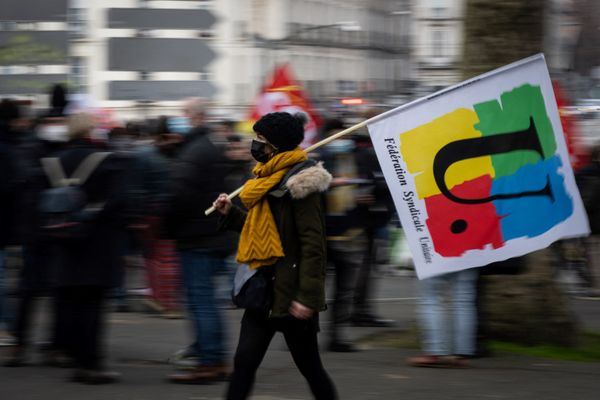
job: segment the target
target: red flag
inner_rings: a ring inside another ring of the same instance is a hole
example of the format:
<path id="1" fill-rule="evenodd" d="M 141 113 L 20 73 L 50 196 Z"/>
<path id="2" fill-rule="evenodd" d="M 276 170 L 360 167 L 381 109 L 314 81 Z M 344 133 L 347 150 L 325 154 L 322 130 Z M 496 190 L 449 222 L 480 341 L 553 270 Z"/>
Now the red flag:
<path id="1" fill-rule="evenodd" d="M 301 113 L 305 115 L 307 120 L 305 127 L 305 137 L 300 146 L 304 149 L 317 141 L 317 130 L 320 123 L 320 118 L 313 109 L 307 97 L 294 77 L 288 64 L 284 64 L 276 67 L 270 81 L 263 89 L 250 113 L 250 119 L 254 122 L 267 113 L 276 112 Z"/>
<path id="2" fill-rule="evenodd" d="M 570 105 L 567 98 L 557 81 L 553 81 L 553 87 L 558 109 L 559 109 L 560 117 L 566 143 L 572 166 L 575 171 L 586 165 L 589 161 L 589 155 L 586 151 L 585 147 L 581 141 L 581 137 L 577 129 L 576 120 L 576 116 L 565 113 L 565 108 Z"/>

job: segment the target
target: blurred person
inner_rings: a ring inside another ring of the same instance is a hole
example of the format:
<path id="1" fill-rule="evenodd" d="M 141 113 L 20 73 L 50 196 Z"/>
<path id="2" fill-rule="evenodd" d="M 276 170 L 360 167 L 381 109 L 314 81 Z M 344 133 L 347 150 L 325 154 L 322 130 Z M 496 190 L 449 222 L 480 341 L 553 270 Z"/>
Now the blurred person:
<path id="1" fill-rule="evenodd" d="M 119 278 L 119 282 L 112 296 L 115 300 L 116 304 L 116 311 L 121 312 L 125 312 L 129 311 L 129 306 L 127 300 L 126 278 L 127 272 L 127 257 L 133 254 L 132 235 L 128 233 L 121 244 L 121 247 L 119 259 L 122 260 L 123 267 L 118 269 L 123 273 Z M 129 158 L 134 158 L 134 145 L 137 135 L 124 127 L 118 126 L 109 130 L 107 135 L 108 143 L 108 148 L 122 157 Z M 130 181 L 127 186 L 128 190 L 136 190 L 140 180 L 138 176 L 139 172 L 136 167 L 127 171 Z M 132 166 L 135 164 L 131 162 Z"/>
<path id="2" fill-rule="evenodd" d="M 326 205 L 327 254 L 329 263 L 333 264 L 335 277 L 334 284 L 334 293 L 331 314 L 332 322 L 328 350 L 338 352 L 351 352 L 356 350 L 344 333 L 346 323 L 350 320 L 356 272 L 360 265 L 362 243 L 361 243 L 364 221 L 360 221 L 357 212 L 356 194 L 358 179 L 358 171 L 354 154 L 355 146 L 353 140 L 346 138 L 340 138 L 319 149 L 317 158 L 324 162 L 325 166 L 333 175 L 331 187 L 325 195 Z M 329 119 L 324 121 L 321 131 L 322 137 L 326 138 L 346 128 L 340 119 Z"/>
<path id="3" fill-rule="evenodd" d="M 4 365 L 11 367 L 22 366 L 26 361 L 26 353 L 31 319 L 34 312 L 35 298 L 52 293 L 53 271 L 50 261 L 50 244 L 39 235 L 37 213 L 38 197 L 45 184 L 42 175 L 39 159 L 50 153 L 63 147 L 67 139 L 67 129 L 64 115 L 60 114 L 60 105 L 51 105 L 50 110 L 39 118 L 32 132 L 28 129 L 29 125 L 23 118 L 22 111 L 15 102 L 5 101 L 2 105 L 4 125 L 2 137 L 9 146 L 15 161 L 16 183 L 13 188 L 16 202 L 13 215 L 13 229 L 9 236 L 13 245 L 22 245 L 22 253 L 23 265 L 20 272 L 16 295 L 17 299 L 14 320 L 14 333 L 17 342 Z M 59 354 L 62 343 L 57 327 L 57 306 L 54 298 L 50 344 L 43 348 L 46 363 L 54 364 L 62 358 Z"/>
<path id="4" fill-rule="evenodd" d="M 52 85 L 49 90 L 50 100 L 50 106 L 49 115 L 65 115 L 65 108 L 69 105 L 68 96 L 68 92 L 66 88 L 63 84 L 58 83 Z"/>
<path id="5" fill-rule="evenodd" d="M 394 325 L 394 321 L 382 318 L 375 313 L 371 299 L 371 295 L 375 292 L 374 286 L 375 282 L 373 273 L 377 266 L 377 260 L 378 252 L 383 248 L 382 243 L 387 243 L 387 227 L 393 214 L 394 206 L 369 135 L 365 132 L 364 134 L 355 134 L 354 139 L 356 147 L 355 154 L 358 176 L 363 182 L 359 188 L 356 199 L 358 206 L 358 219 L 364 223 L 366 243 L 361 263 L 356 277 L 356 282 L 354 290 L 353 307 L 351 319 L 352 324 L 356 326 L 375 327 L 388 327 Z"/>
<path id="6" fill-rule="evenodd" d="M 109 148 L 114 151 L 127 152 L 133 151 L 134 142 L 136 138 L 135 134 L 131 134 L 125 127 L 119 126 L 110 129 L 107 135 Z"/>
<path id="7" fill-rule="evenodd" d="M 416 367 L 462 367 L 467 365 L 467 359 L 474 356 L 476 351 L 477 314 L 476 308 L 477 282 L 479 271 L 473 268 L 420 280 L 418 285 L 420 294 L 418 304 L 418 314 L 421 331 L 421 344 L 424 354 L 409 358 L 407 363 Z M 447 303 L 446 294 L 450 301 L 449 317 L 446 309 Z"/>
<path id="8" fill-rule="evenodd" d="M 226 186 L 232 188 L 237 188 L 243 185 L 246 181 L 252 177 L 252 168 L 254 164 L 252 156 L 248 151 L 249 141 L 248 139 L 235 132 L 235 122 L 230 120 L 225 120 L 218 123 L 217 126 L 221 126 L 221 134 L 224 139 L 225 155 L 231 163 L 231 168 L 226 177 Z M 235 260 L 236 256 L 235 251 L 227 257 L 227 266 L 221 280 L 218 292 L 218 296 L 224 307 L 229 307 L 233 306 L 231 298 L 232 289 L 238 264 Z M 233 199 L 236 204 L 242 206 L 238 199 Z M 234 239 L 234 248 L 237 247 L 237 240 Z"/>
<path id="9" fill-rule="evenodd" d="M 271 300 L 258 309 L 247 308 L 242 319 L 239 340 L 234 360 L 234 370 L 229 385 L 226 398 L 230 400 L 249 398 L 257 370 L 275 333 L 282 332 L 296 365 L 309 384 L 311 391 L 316 399 L 337 399 L 336 390 L 320 359 L 317 337 L 319 328 L 318 314 L 325 309 L 325 277 L 326 259 L 325 218 L 323 214 L 322 195 L 329 185 L 331 176 L 323 167 L 307 160 L 307 155 L 297 146 L 303 141 L 304 131 L 301 121 L 290 114 L 277 112 L 265 115 L 253 125 L 258 138 L 252 141 L 251 153 L 258 162 L 253 171 L 255 178 L 245 184 L 240 197 L 248 212 L 232 204 L 225 193 L 218 196 L 213 205 L 224 217 L 222 227 L 241 232 L 237 256 L 238 263 L 247 263 L 256 275 L 262 274 L 271 285 L 266 288 L 266 294 Z"/>
<path id="10" fill-rule="evenodd" d="M 136 215 L 129 215 L 128 219 L 133 222 L 127 227 L 127 233 L 121 247 L 121 258 L 124 267 L 119 269 L 122 273 L 118 286 L 115 290 L 113 295 L 116 305 L 116 311 L 125 312 L 130 311 L 127 293 L 127 280 L 128 272 L 137 265 L 136 261 L 140 259 L 142 250 L 141 237 L 142 231 L 147 228 L 145 219 L 148 215 L 150 204 L 153 200 L 157 190 L 165 189 L 155 187 L 154 180 L 153 158 L 151 151 L 143 151 L 154 148 L 143 143 L 140 139 L 147 128 L 142 122 L 129 122 L 123 127 L 113 127 L 108 134 L 108 148 L 123 159 L 127 159 L 130 167 L 126 172 L 127 190 L 127 196 L 136 206 Z"/>
<path id="11" fill-rule="evenodd" d="M 215 278 L 226 267 L 225 259 L 233 251 L 231 234 L 217 232 L 218 215 L 204 215 L 204 205 L 209 204 L 222 192 L 231 188 L 226 187 L 226 177 L 231 166 L 222 147 L 215 143 L 214 137 L 205 124 L 206 104 L 201 98 L 188 99 L 184 106 L 184 113 L 192 128 L 185 136 L 185 142 L 179 151 L 171 179 L 170 198 L 165 217 L 165 230 L 175 241 L 178 249 L 183 283 L 187 306 L 192 323 L 194 342 L 189 348 L 194 351 L 190 356 L 198 357 L 201 363 L 189 372 L 170 375 L 169 379 L 175 383 L 201 383 L 222 379 L 227 373 L 225 339 L 225 330 L 222 313 L 215 298 Z"/>
<path id="12" fill-rule="evenodd" d="M 148 304 L 162 316 L 169 318 L 179 318 L 181 309 L 180 286 L 181 282 L 180 265 L 174 241 L 161 235 L 161 228 L 163 211 L 168 203 L 168 185 L 170 180 L 175 159 L 175 149 L 181 142 L 181 135 L 171 133 L 168 124 L 168 117 L 160 116 L 151 130 L 152 143 L 140 146 L 137 159 L 141 173 L 141 186 L 144 193 L 146 210 L 142 226 L 138 232 L 141 239 L 142 251 L 147 274 L 151 300 Z M 175 141 L 168 138 L 172 135 L 176 136 Z"/>
<path id="13" fill-rule="evenodd" d="M 12 335 L 12 316 L 8 306 L 7 290 L 8 288 L 6 268 L 7 270 L 5 247 L 11 243 L 11 237 L 14 233 L 14 216 L 17 198 L 14 195 L 16 189 L 17 175 L 13 153 L 9 145 L 12 125 L 16 116 L 18 116 L 18 109 L 16 105 L 7 99 L 3 99 L 0 103 L 0 346 L 14 344 L 14 339 Z"/>
<path id="14" fill-rule="evenodd" d="M 7 145 L 0 142 L 0 346 L 14 344 L 14 339 L 12 333 L 12 314 L 8 307 L 7 290 L 7 270 L 5 247 L 10 243 L 13 221 L 12 217 L 16 204 L 14 196 L 16 173 L 14 169 L 14 161 Z"/>
<path id="15" fill-rule="evenodd" d="M 126 160 L 113 153 L 102 153 L 92 142 L 90 137 L 94 126 L 93 115 L 81 113 L 69 116 L 68 121 L 69 140 L 65 149 L 44 160 L 54 160 L 62 167 L 65 176 L 73 177 L 75 172 L 89 174 L 88 179 L 83 178 L 78 186 L 85 196 L 86 208 L 93 203 L 96 210 L 92 216 L 93 220 L 86 227 L 86 231 L 76 238 L 52 241 L 53 247 L 52 259 L 56 266 L 56 293 L 59 310 L 58 328 L 68 353 L 73 359 L 76 368 L 70 380 L 87 384 L 113 383 L 120 375 L 105 369 L 102 343 L 105 331 L 104 306 L 110 289 L 115 288 L 122 265 L 119 259 L 120 244 L 123 240 L 128 206 L 127 191 L 125 178 L 128 167 Z M 56 184 L 57 172 L 45 165 L 45 173 L 50 184 Z"/>
<path id="16" fill-rule="evenodd" d="M 172 130 L 170 121 L 171 121 L 173 117 L 161 116 L 157 121 L 155 129 L 155 139 L 153 144 L 158 150 L 161 155 L 169 159 L 173 159 L 176 155 L 179 148 L 184 141 L 184 135 L 176 132 Z"/>
<path id="17" fill-rule="evenodd" d="M 576 181 L 580 191 L 589 222 L 591 235 L 589 237 L 580 239 L 574 239 L 579 245 L 578 249 L 584 262 L 579 263 L 577 271 L 582 280 L 585 295 L 592 297 L 600 296 L 600 288 L 597 274 L 600 272 L 595 264 L 597 255 L 597 242 L 600 231 L 600 143 L 597 143 L 592 149 L 590 153 L 590 161 L 588 165 L 576 172 Z"/>

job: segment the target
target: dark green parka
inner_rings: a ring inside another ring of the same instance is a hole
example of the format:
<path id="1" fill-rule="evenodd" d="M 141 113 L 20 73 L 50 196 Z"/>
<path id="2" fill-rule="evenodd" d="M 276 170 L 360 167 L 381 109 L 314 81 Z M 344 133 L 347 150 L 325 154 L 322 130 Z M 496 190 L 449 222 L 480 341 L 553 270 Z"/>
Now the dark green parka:
<path id="1" fill-rule="evenodd" d="M 325 295 L 326 247 L 325 220 L 322 199 L 322 192 L 327 191 L 332 176 L 321 166 L 321 163 L 302 170 L 289 178 L 283 188 L 277 186 L 267 195 L 269 203 L 281 240 L 285 256 L 275 263 L 274 297 L 271 312 L 271 317 L 289 316 L 288 309 L 292 301 L 295 300 L 316 311 L 326 310 Z M 222 222 L 222 228 L 241 232 L 247 213 L 234 205 Z"/>

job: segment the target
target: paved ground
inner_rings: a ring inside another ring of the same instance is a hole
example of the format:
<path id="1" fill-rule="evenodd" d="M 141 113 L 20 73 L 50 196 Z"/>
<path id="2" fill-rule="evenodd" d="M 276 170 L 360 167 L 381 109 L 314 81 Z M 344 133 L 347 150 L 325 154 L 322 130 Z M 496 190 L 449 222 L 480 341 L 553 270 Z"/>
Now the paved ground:
<path id="1" fill-rule="evenodd" d="M 600 398 L 600 363 L 563 362 L 515 355 L 502 355 L 473 361 L 471 368 L 458 370 L 440 369 L 422 369 L 407 367 L 404 361 L 406 357 L 416 354 L 417 350 L 371 347 L 356 353 L 323 353 L 324 362 L 337 386 L 341 399 L 355 400 L 386 399 L 524 399 L 547 400 L 558 399 L 591 400 Z M 180 386 L 167 383 L 164 377 L 173 370 L 166 360 L 173 351 L 187 343 L 187 326 L 184 320 L 169 320 L 142 313 L 112 313 L 108 344 L 111 368 L 123 373 L 122 383 L 93 387 L 65 382 L 70 371 L 36 366 L 13 369 L 0 367 L 0 400 L 35 400 L 39 399 L 84 400 L 193 400 L 222 398 L 225 387 L 224 383 L 201 386 Z M 253 399 L 258 400 L 278 399 L 286 400 L 311 398 L 305 383 L 294 367 L 281 339 L 277 338 L 273 343 L 259 373 Z M 377 307 L 380 315 L 398 320 L 397 329 L 408 329 L 414 321 L 414 279 L 409 277 L 386 277 L 379 279 Z M 573 306 L 585 327 L 600 332 L 600 301 L 572 300 Z M 237 310 L 226 310 L 232 350 L 236 339 L 241 312 Z M 356 339 L 379 331 L 372 328 L 352 328 L 350 335 Z M 37 323 L 41 328 L 46 324 L 43 311 Z M 328 327 L 326 321 L 323 326 L 322 342 Z M 0 349 L 0 363 L 4 356 L 5 349 Z"/>

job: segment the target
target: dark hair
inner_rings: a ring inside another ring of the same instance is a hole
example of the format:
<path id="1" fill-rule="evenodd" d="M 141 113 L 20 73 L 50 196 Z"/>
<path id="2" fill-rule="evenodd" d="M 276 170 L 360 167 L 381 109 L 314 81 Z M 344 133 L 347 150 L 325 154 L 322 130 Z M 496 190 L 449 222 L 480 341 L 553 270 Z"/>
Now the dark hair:
<path id="1" fill-rule="evenodd" d="M 1 100 L 0 105 L 0 121 L 8 123 L 9 122 L 21 118 L 21 111 L 17 102 L 11 99 L 6 98 Z"/>
<path id="2" fill-rule="evenodd" d="M 168 123 L 170 117 L 163 115 L 157 118 L 153 127 L 152 132 L 153 135 L 159 135 L 172 133 L 170 130 Z"/>
<path id="3" fill-rule="evenodd" d="M 337 118 L 331 118 L 324 121 L 320 131 L 322 137 L 325 137 L 329 135 L 332 131 L 341 130 L 345 129 L 345 126 L 342 120 Z"/>
<path id="4" fill-rule="evenodd" d="M 263 136 L 280 151 L 287 151 L 292 150 L 300 144 L 304 138 L 304 125 L 301 117 L 284 112 L 275 112 L 264 115 L 253 126 L 254 131 Z"/>
<path id="5" fill-rule="evenodd" d="M 67 91 L 65 87 L 61 84 L 54 84 L 50 90 L 50 109 L 49 114 L 56 117 L 60 116 L 64 116 L 64 112 L 65 108 L 68 104 L 67 95 Z"/>

